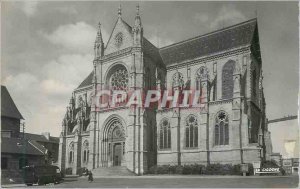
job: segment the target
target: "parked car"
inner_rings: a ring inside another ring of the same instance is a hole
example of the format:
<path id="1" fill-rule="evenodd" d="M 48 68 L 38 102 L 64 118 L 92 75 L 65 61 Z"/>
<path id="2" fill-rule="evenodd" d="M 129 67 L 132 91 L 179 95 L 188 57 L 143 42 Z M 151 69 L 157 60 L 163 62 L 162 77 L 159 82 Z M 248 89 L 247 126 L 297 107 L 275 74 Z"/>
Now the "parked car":
<path id="1" fill-rule="evenodd" d="M 51 165 L 41 165 L 35 166 L 31 165 L 33 166 L 27 166 L 23 168 L 23 178 L 24 182 L 27 186 L 31 186 L 34 184 L 42 185 L 50 183 L 54 183 L 55 184 L 59 183 L 62 179 L 62 175 L 60 170 L 59 167 Z"/>

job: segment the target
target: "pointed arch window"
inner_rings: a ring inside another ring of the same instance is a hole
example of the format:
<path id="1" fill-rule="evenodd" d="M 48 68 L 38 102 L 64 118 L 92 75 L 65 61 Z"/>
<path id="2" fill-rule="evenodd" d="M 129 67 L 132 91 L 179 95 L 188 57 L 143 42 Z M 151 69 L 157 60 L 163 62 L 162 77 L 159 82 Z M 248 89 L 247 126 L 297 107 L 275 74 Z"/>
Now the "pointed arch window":
<path id="1" fill-rule="evenodd" d="M 200 97 L 199 101 L 200 100 L 202 96 L 204 91 L 203 90 L 201 82 L 202 81 L 205 79 L 208 79 L 208 72 L 206 67 L 204 66 L 202 66 L 197 70 L 196 75 L 196 90 L 199 91 L 200 91 Z"/>
<path id="2" fill-rule="evenodd" d="M 86 139 L 83 144 L 83 162 L 86 163 L 88 162 L 89 158 L 89 143 Z"/>
<path id="3" fill-rule="evenodd" d="M 233 84 L 234 86 L 233 79 L 233 75 L 235 63 L 233 60 L 229 60 L 224 66 L 222 72 L 222 99 L 229 99 L 233 97 Z"/>
<path id="4" fill-rule="evenodd" d="M 73 163 L 74 161 L 74 143 L 72 143 L 74 142 L 70 143 L 69 148 L 69 163 Z"/>
<path id="5" fill-rule="evenodd" d="M 170 124 L 168 119 L 163 119 L 160 124 L 160 132 L 159 143 L 160 149 L 167 149 L 171 148 L 171 135 Z"/>
<path id="6" fill-rule="evenodd" d="M 182 87 L 184 86 L 184 82 L 182 73 L 181 73 L 177 71 L 173 76 L 172 79 L 172 88 L 177 87 L 183 88 Z"/>
<path id="7" fill-rule="evenodd" d="M 252 72 L 252 93 L 254 98 L 256 98 L 257 94 L 256 87 L 257 75 L 256 77 L 256 72 L 255 68 Z"/>
<path id="8" fill-rule="evenodd" d="M 189 115 L 186 120 L 185 134 L 186 146 L 188 148 L 198 147 L 198 122 L 196 116 L 192 115 Z"/>
<path id="9" fill-rule="evenodd" d="M 222 111 L 218 113 L 216 117 L 215 130 L 215 145 L 228 145 L 229 143 L 229 119 L 227 113 L 226 113 L 223 111 Z"/>

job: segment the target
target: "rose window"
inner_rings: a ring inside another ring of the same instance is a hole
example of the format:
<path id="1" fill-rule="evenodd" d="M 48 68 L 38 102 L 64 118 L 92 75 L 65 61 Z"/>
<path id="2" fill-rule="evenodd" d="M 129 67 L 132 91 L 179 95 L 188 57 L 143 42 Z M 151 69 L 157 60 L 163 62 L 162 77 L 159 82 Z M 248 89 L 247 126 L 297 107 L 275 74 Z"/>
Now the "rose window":
<path id="1" fill-rule="evenodd" d="M 112 75 L 110 81 L 111 86 L 113 90 L 123 90 L 127 88 L 128 86 L 128 73 L 126 69 L 124 68 L 120 68 L 116 70 Z"/>

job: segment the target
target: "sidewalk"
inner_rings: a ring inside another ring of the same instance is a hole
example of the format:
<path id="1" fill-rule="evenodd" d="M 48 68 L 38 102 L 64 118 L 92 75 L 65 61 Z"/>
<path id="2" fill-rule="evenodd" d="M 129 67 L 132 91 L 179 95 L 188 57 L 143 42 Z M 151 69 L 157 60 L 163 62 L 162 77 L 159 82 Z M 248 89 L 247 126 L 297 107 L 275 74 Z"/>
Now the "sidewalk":
<path id="1" fill-rule="evenodd" d="M 150 175 L 132 176 L 93 176 L 94 180 L 96 178 L 127 178 L 131 179 L 146 178 L 164 179 L 167 178 L 205 178 L 209 179 L 216 178 L 246 178 L 253 179 L 266 178 L 270 178 L 277 177 L 275 178 L 288 177 L 292 177 L 292 175 L 280 176 L 248 176 L 230 175 L 171 175 L 163 174 L 161 175 Z M 87 180 L 87 177 L 83 176 L 77 178 L 80 180 Z"/>
<path id="2" fill-rule="evenodd" d="M 9 188 L 22 187 L 26 187 L 26 185 L 24 184 L 1 184 L 1 187 L 4 188 Z"/>

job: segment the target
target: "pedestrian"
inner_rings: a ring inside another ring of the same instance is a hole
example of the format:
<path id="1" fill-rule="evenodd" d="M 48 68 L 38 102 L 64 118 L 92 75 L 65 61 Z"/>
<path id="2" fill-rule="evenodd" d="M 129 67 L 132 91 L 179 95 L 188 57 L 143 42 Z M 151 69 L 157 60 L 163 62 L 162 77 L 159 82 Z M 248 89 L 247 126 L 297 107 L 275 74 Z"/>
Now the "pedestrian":
<path id="1" fill-rule="evenodd" d="M 88 181 L 91 182 L 93 181 L 93 175 L 91 171 L 89 171 L 88 174 Z"/>

